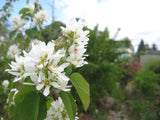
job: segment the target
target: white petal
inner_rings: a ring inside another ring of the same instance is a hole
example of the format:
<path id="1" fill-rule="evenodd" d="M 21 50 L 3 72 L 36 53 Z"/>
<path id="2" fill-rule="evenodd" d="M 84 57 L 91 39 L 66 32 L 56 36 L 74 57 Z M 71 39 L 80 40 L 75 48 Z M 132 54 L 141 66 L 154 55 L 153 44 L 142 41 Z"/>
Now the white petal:
<path id="1" fill-rule="evenodd" d="M 61 66 L 57 67 L 57 69 L 59 72 L 63 72 L 65 68 L 69 66 L 69 63 L 63 63 Z"/>
<path id="2" fill-rule="evenodd" d="M 31 75 L 30 77 L 32 81 L 36 84 L 40 83 L 38 82 L 38 78 L 37 75 Z"/>
<path id="3" fill-rule="evenodd" d="M 16 82 L 22 79 L 20 76 L 19 78 L 15 78 L 13 82 Z"/>
<path id="4" fill-rule="evenodd" d="M 34 85 L 36 84 L 24 82 L 23 84 L 26 85 Z"/>
<path id="5" fill-rule="evenodd" d="M 44 96 L 48 96 L 50 91 L 49 92 L 50 86 L 47 86 L 44 90 L 43 94 Z"/>
<path id="6" fill-rule="evenodd" d="M 36 86 L 37 91 L 38 90 L 41 90 L 44 86 L 44 84 L 40 84 Z"/>
<path id="7" fill-rule="evenodd" d="M 59 88 L 60 87 L 56 82 L 52 82 L 51 85 L 56 88 Z"/>

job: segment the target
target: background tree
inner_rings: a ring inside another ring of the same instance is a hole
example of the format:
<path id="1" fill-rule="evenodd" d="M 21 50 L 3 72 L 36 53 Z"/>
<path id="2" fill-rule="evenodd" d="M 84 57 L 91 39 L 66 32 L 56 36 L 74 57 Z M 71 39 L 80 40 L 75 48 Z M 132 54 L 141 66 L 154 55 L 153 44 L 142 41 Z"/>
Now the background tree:
<path id="1" fill-rule="evenodd" d="M 45 28 L 42 32 L 42 40 L 46 42 L 46 43 L 50 41 L 50 40 L 54 40 L 58 38 L 58 37 L 61 33 L 61 29 L 60 26 L 65 26 L 62 22 L 58 21 L 56 21 L 51 24 L 45 27 Z"/>
<path id="2" fill-rule="evenodd" d="M 145 47 L 143 39 L 141 39 L 141 41 L 138 47 L 138 51 L 136 52 L 143 52 L 141 51 L 145 52 Z"/>
<path id="3" fill-rule="evenodd" d="M 95 110 L 95 107 L 99 106 L 99 100 L 108 94 L 110 95 L 121 94 L 120 91 L 122 91 L 118 88 L 117 83 L 121 81 L 123 77 L 125 69 L 121 67 L 125 60 L 121 58 L 122 54 L 127 53 L 124 51 L 119 50 L 124 47 L 127 47 L 129 43 L 129 40 L 125 38 L 125 39 L 118 42 L 111 38 L 110 37 L 109 32 L 107 27 L 104 31 L 99 31 L 97 25 L 93 30 L 89 29 L 90 32 L 89 35 L 90 40 L 88 44 L 87 53 L 89 55 L 87 58 L 88 64 L 80 68 L 75 70 L 79 72 L 86 78 L 90 85 L 91 101 L 91 103 L 89 111 L 91 111 Z M 77 101 L 80 107 L 81 102 L 77 100 Z M 75 97 L 79 97 L 76 94 Z M 121 97 L 117 98 L 121 100 Z"/>
<path id="4" fill-rule="evenodd" d="M 155 51 L 157 51 L 157 47 L 156 44 L 153 44 L 152 46 L 152 50 Z"/>

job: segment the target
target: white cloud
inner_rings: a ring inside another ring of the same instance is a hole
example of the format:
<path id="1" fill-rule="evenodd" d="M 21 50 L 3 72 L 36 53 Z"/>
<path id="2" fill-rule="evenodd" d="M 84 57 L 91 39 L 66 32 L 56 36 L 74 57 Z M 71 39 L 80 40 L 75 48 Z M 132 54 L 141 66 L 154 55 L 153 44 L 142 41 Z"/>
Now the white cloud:
<path id="1" fill-rule="evenodd" d="M 88 27 L 92 28 L 97 24 L 99 24 L 99 29 L 102 30 L 106 27 L 108 27 L 111 34 L 112 37 L 117 30 L 117 28 L 121 28 L 118 39 L 119 38 L 128 37 L 133 40 L 133 44 L 139 44 L 140 39 L 143 38 L 148 44 L 152 44 L 160 36 L 160 15 L 159 13 L 160 9 L 159 5 L 160 1 L 158 0 L 99 0 L 101 1 L 95 0 L 60 0 L 64 2 L 66 6 L 63 10 L 63 20 L 61 21 L 65 22 L 69 20 L 70 18 L 75 17 L 79 17 L 85 19 L 88 25 Z M 149 34 L 141 35 L 138 33 L 144 33 L 146 32 L 152 32 Z"/>

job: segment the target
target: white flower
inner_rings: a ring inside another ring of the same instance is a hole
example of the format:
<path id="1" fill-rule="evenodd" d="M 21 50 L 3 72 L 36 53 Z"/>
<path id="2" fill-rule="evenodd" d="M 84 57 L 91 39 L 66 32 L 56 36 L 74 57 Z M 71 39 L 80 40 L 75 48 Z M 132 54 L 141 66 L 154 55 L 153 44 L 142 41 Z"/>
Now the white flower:
<path id="1" fill-rule="evenodd" d="M 68 63 L 64 63 L 60 65 L 58 65 L 58 64 L 63 56 L 64 58 L 64 53 L 66 52 L 61 52 L 64 50 L 60 50 L 56 52 L 54 50 L 54 46 L 55 46 L 54 42 L 50 42 L 46 45 L 44 42 L 40 42 L 37 44 L 32 43 L 32 47 L 29 53 L 24 52 L 25 59 L 26 58 L 30 60 L 31 61 L 24 65 L 26 72 L 31 78 L 31 79 L 36 86 L 37 90 L 42 90 L 40 89 L 44 88 L 43 94 L 46 96 L 48 95 L 50 90 L 49 90 L 51 86 L 56 89 L 62 90 L 65 91 L 69 91 L 69 87 L 67 85 L 69 78 L 65 76 L 65 75 L 63 72 L 65 68 L 69 65 Z"/>
<path id="2" fill-rule="evenodd" d="M 33 14 L 34 13 L 34 9 L 35 9 L 34 5 L 30 4 L 32 5 L 30 5 L 25 8 L 29 8 L 29 13 Z"/>
<path id="3" fill-rule="evenodd" d="M 11 16 L 11 20 L 10 18 L 11 22 L 11 28 L 12 30 L 16 30 L 23 31 L 25 29 L 24 26 L 26 24 L 27 20 L 23 19 L 19 16 Z"/>
<path id="4" fill-rule="evenodd" d="M 15 101 L 14 101 L 16 94 L 20 91 L 15 88 L 13 89 L 11 89 L 8 95 L 8 97 L 6 103 L 10 105 L 8 106 L 15 105 Z"/>
<path id="5" fill-rule="evenodd" d="M 8 13 L 9 12 L 12 10 L 13 6 L 9 6 L 7 9 Z"/>
<path id="6" fill-rule="evenodd" d="M 73 38 L 76 39 L 80 37 L 82 37 L 86 36 L 89 32 L 90 31 L 84 31 L 83 28 L 85 25 L 82 21 L 83 20 L 76 21 L 76 19 L 71 19 L 73 20 L 69 21 L 70 22 L 66 24 L 66 28 L 62 27 L 61 26 L 64 35 L 68 36 L 73 35 Z"/>
<path id="7" fill-rule="evenodd" d="M 0 42 L 4 42 L 4 40 L 5 40 L 3 36 L 0 36 Z"/>
<path id="8" fill-rule="evenodd" d="M 43 94 L 46 96 L 48 96 L 50 92 L 50 87 L 52 86 L 53 88 L 65 91 L 69 91 L 69 89 L 70 91 L 69 86 L 67 86 L 69 79 L 69 78 L 65 76 L 65 75 L 61 73 L 57 74 L 49 72 L 49 74 L 48 78 L 46 78 L 44 73 L 42 72 L 40 72 L 39 77 L 35 76 L 33 76 L 31 77 L 32 81 L 34 81 L 36 83 L 38 79 L 38 83 L 36 87 L 37 90 L 42 90 L 40 89 L 44 88 Z"/>
<path id="9" fill-rule="evenodd" d="M 9 81 L 8 80 L 4 80 L 2 83 L 2 84 L 4 88 L 5 91 L 8 87 L 9 83 Z"/>
<path id="10" fill-rule="evenodd" d="M 0 59 L 3 60 L 4 58 L 4 56 L 1 56 Z"/>
<path id="11" fill-rule="evenodd" d="M 7 52 L 7 57 L 11 58 L 15 58 L 15 55 L 20 55 L 21 51 L 18 47 L 18 45 L 14 44 L 10 46 Z"/>
<path id="12" fill-rule="evenodd" d="M 43 10 L 38 11 L 34 16 L 33 19 L 33 24 L 36 25 L 41 25 L 39 26 L 43 28 L 43 25 L 42 25 L 45 20 L 46 23 L 48 19 L 49 21 L 49 17 L 47 12 Z"/>
<path id="13" fill-rule="evenodd" d="M 40 2 L 40 0 L 35 0 L 35 3 Z"/>
<path id="14" fill-rule="evenodd" d="M 36 85 L 37 90 L 42 90 L 44 95 L 46 96 L 49 95 L 50 91 L 50 87 L 51 88 L 58 90 L 68 91 L 70 90 L 70 86 L 67 86 L 69 79 L 64 73 L 63 74 L 65 68 L 70 64 L 68 63 L 61 63 L 61 59 L 64 57 L 65 57 L 65 50 L 63 49 L 56 51 L 55 50 L 54 46 L 55 46 L 54 42 L 49 42 L 46 46 L 45 42 L 39 42 L 41 41 L 35 43 L 38 43 L 36 44 L 33 42 L 32 41 L 32 46 L 30 51 L 28 53 L 24 51 L 23 50 L 24 57 L 20 56 L 18 58 L 17 54 L 15 58 L 16 62 L 11 62 L 10 67 L 12 68 L 10 69 L 5 70 L 7 71 L 11 74 L 16 76 L 16 79 L 15 77 L 14 82 L 20 81 L 24 83 L 22 84 L 29 84 Z M 27 83 L 24 81 L 27 76 L 29 76 L 31 79 L 32 83 Z"/>
<path id="15" fill-rule="evenodd" d="M 68 58 L 67 56 L 67 61 L 71 63 L 76 67 L 80 67 L 84 65 L 84 64 L 88 64 L 86 63 L 88 62 L 84 61 L 85 57 L 83 57 L 85 52 L 86 52 L 86 48 L 85 50 L 84 46 L 77 46 L 74 44 L 69 48 L 69 52 L 70 54 Z"/>
<path id="16" fill-rule="evenodd" d="M 11 68 L 12 69 L 6 69 L 6 71 L 7 71 L 11 74 L 16 76 L 14 80 L 14 82 L 20 81 L 21 80 L 27 77 L 27 74 L 25 70 L 24 64 L 28 63 L 29 61 L 29 60 L 21 56 L 17 56 L 16 54 L 15 58 L 16 62 L 13 62 L 12 60 L 11 64 L 9 64 Z"/>
<path id="17" fill-rule="evenodd" d="M 5 40 L 3 36 L 0 36 L 0 47 L 1 45 L 4 41 Z"/>
<path id="18" fill-rule="evenodd" d="M 5 11 L 2 10 L 1 13 L 2 17 L 5 16 Z"/>
<path id="19" fill-rule="evenodd" d="M 37 39 L 32 39 L 30 43 L 29 44 L 28 51 L 30 51 L 32 47 L 32 44 L 37 45 L 43 44 L 41 43 L 43 42 Z"/>
<path id="20" fill-rule="evenodd" d="M 52 102 L 51 105 L 50 109 L 47 111 L 47 115 L 45 119 L 43 120 L 70 120 L 69 116 L 68 115 L 65 107 L 60 97 L 59 96 L 57 100 Z M 76 116 L 75 119 L 76 120 L 80 119 Z"/>
<path id="21" fill-rule="evenodd" d="M 62 31 L 64 35 L 65 36 L 69 39 L 66 40 L 68 40 L 70 45 L 68 50 L 69 54 L 67 57 L 67 61 L 72 64 L 76 67 L 80 67 L 87 63 L 88 62 L 84 61 L 86 56 L 85 54 L 86 50 L 86 48 L 85 48 L 88 43 L 88 39 L 89 40 L 87 36 L 89 32 L 90 31 L 84 31 L 83 29 L 84 25 L 82 21 L 81 20 L 77 21 L 75 20 L 77 19 L 72 19 L 66 26 L 66 28 L 62 27 Z"/>

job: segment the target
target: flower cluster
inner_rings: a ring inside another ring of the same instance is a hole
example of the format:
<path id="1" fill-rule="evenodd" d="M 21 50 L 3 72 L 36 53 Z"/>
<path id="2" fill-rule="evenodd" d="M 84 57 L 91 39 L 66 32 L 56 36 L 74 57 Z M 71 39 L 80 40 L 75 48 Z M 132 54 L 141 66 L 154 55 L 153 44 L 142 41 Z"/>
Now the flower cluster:
<path id="1" fill-rule="evenodd" d="M 35 3 L 40 2 L 40 0 L 35 0 Z"/>
<path id="2" fill-rule="evenodd" d="M 69 45 L 68 51 L 69 53 L 67 57 L 67 61 L 72 64 L 76 67 L 80 67 L 84 65 L 85 64 L 87 64 L 86 60 L 85 62 L 84 60 L 87 55 L 84 55 L 85 51 L 86 53 L 86 48 L 85 48 L 88 43 L 88 39 L 89 40 L 87 36 L 89 32 L 90 31 L 84 31 L 83 29 L 84 25 L 82 21 L 80 19 L 77 23 L 76 19 L 73 19 L 70 23 L 66 25 L 66 28 L 62 27 L 63 34 L 66 38 L 66 40 Z M 73 38 L 70 40 L 68 39 Z"/>
<path id="3" fill-rule="evenodd" d="M 34 5 L 30 4 L 32 5 L 27 5 L 29 6 L 25 7 L 29 9 L 28 13 L 34 14 L 32 13 L 34 13 L 34 9 L 35 9 Z"/>
<path id="4" fill-rule="evenodd" d="M 22 19 L 21 16 L 17 16 L 13 15 L 12 17 L 11 15 L 11 28 L 12 30 L 16 30 L 23 31 L 24 29 L 24 25 L 26 24 L 27 20 L 26 19 Z"/>
<path id="5" fill-rule="evenodd" d="M 15 57 L 15 55 L 20 55 L 21 51 L 18 47 L 18 45 L 14 44 L 10 46 L 7 52 L 7 57 L 10 58 L 14 59 Z"/>
<path id="6" fill-rule="evenodd" d="M 1 11 L 1 15 L 2 17 L 5 16 L 6 12 L 5 14 L 5 11 Z"/>
<path id="7" fill-rule="evenodd" d="M 4 80 L 2 83 L 2 85 L 4 88 L 4 93 L 8 87 L 9 83 L 9 81 L 8 80 Z"/>
<path id="8" fill-rule="evenodd" d="M 83 31 L 83 26 L 81 22 L 79 21 L 73 20 L 69 25 L 68 23 L 66 28 L 63 28 L 62 32 L 63 36 L 61 38 L 66 41 L 65 44 L 62 45 L 61 49 L 56 49 L 57 44 L 60 44 L 56 42 L 58 41 L 50 41 L 47 45 L 43 42 L 39 41 L 40 42 L 32 42 L 32 44 L 29 52 L 23 51 L 24 56 L 20 56 L 16 55 L 15 58 L 15 62 L 11 62 L 10 67 L 12 68 L 6 70 L 11 74 L 16 76 L 14 80 L 14 82 L 20 81 L 18 82 L 25 84 L 35 85 L 37 90 L 41 90 L 46 97 L 50 94 L 50 89 L 55 90 L 57 90 L 70 91 L 70 87 L 68 84 L 69 78 L 65 75 L 65 71 L 64 71 L 68 66 L 72 65 L 76 67 L 80 67 L 87 63 L 85 60 L 84 62 L 85 56 L 84 54 L 86 50 L 85 48 L 87 43 L 88 43 L 88 39 L 87 37 L 88 31 Z M 31 81 L 27 81 L 26 77 L 30 77 Z M 66 42 L 68 46 L 66 47 Z M 74 25 L 73 27 L 71 26 Z"/>
<path id="9" fill-rule="evenodd" d="M 134 74 L 141 69 L 142 69 L 142 66 L 140 61 L 138 60 L 134 61 L 132 62 L 134 63 L 130 63 L 122 66 L 122 68 L 126 69 L 128 71 L 133 74 Z"/>
<path id="10" fill-rule="evenodd" d="M 58 100 L 52 102 L 51 105 L 50 109 L 47 111 L 47 115 L 45 119 L 46 120 L 70 120 L 64 105 L 60 97 L 59 96 Z M 78 117 L 75 117 L 75 120 L 78 120 Z"/>
<path id="11" fill-rule="evenodd" d="M 7 10 L 8 12 L 12 11 L 13 5 L 12 5 L 8 7 Z"/>
<path id="12" fill-rule="evenodd" d="M 43 10 L 41 10 L 40 4 L 36 3 L 40 1 L 39 0 L 35 0 L 35 5 L 28 5 L 24 8 L 27 8 L 27 10 L 25 9 L 26 10 L 22 9 L 20 12 L 20 15 L 15 15 L 11 16 L 11 30 L 19 30 L 17 31 L 22 32 L 26 30 L 29 25 L 33 25 L 29 27 L 31 27 L 39 25 L 39 27 L 44 28 L 43 23 L 43 22 L 47 22 L 49 20 L 49 16 L 47 12 Z M 6 13 L 4 13 L 2 12 L 4 11 L 1 12 L 2 16 Z M 40 6 L 38 8 L 34 7 L 36 6 Z M 9 9 L 11 9 L 10 7 Z"/>
<path id="13" fill-rule="evenodd" d="M 33 23 L 34 25 L 38 25 L 43 28 L 42 22 L 43 24 L 43 22 L 47 22 L 47 21 L 49 18 L 48 13 L 46 12 L 47 11 L 42 10 L 38 11 L 34 16 L 33 19 Z"/>

